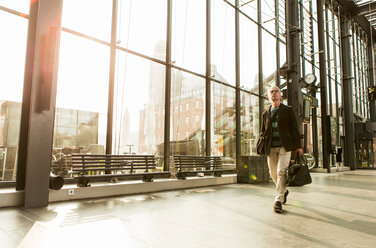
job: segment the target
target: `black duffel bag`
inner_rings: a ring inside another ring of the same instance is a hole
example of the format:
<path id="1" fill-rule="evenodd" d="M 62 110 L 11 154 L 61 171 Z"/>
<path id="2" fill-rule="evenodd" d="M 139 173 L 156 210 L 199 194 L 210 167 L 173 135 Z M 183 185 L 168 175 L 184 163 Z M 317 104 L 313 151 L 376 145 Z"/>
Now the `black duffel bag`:
<path id="1" fill-rule="evenodd" d="M 308 167 L 306 164 L 306 159 L 305 161 L 304 156 L 301 156 L 296 159 L 296 163 L 294 164 L 290 164 L 288 168 L 288 174 L 287 172 L 288 177 L 287 182 L 287 186 L 302 186 L 308 184 L 310 184 L 312 181 Z"/>

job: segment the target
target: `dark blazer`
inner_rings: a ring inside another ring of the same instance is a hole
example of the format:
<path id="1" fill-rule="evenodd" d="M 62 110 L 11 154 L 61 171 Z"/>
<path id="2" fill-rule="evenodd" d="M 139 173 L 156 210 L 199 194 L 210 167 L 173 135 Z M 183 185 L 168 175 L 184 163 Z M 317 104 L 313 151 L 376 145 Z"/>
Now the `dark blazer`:
<path id="1" fill-rule="evenodd" d="M 284 147 L 286 151 L 293 151 L 298 148 L 302 148 L 300 135 L 299 133 L 297 120 L 294 112 L 292 108 L 281 103 L 279 107 L 278 114 L 278 127 L 280 138 L 281 143 L 283 147 Z M 272 137 L 272 129 L 271 116 L 270 112 L 271 106 L 265 110 L 262 114 L 260 137 L 264 137 L 265 141 L 265 152 L 268 156 L 270 152 L 271 141 Z"/>

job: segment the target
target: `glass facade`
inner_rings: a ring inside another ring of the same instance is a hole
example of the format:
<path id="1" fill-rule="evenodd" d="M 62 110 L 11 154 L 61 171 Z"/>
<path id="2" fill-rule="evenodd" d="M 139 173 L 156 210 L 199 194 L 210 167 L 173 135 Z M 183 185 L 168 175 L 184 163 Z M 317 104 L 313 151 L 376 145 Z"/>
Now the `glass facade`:
<path id="1" fill-rule="evenodd" d="M 67 164 L 69 154 L 78 153 L 104 154 L 109 147 L 113 154 L 153 154 L 161 161 L 172 155 L 215 155 L 235 158 L 239 146 L 241 155 L 256 156 L 255 145 L 259 136 L 260 110 L 267 108 L 266 89 L 273 85 L 286 87 L 287 81 L 281 69 L 287 62 L 286 25 L 286 8 L 284 0 L 233 1 L 213 0 L 181 0 L 97 1 L 80 0 L 76 1 L 63 1 L 62 28 L 59 51 L 58 81 L 51 168 L 54 172 L 66 175 L 69 168 Z M 29 1 L 0 0 L 0 30 L 3 34 L 0 43 L 0 100 L 1 106 L 0 135 L 1 181 L 14 181 L 19 138 L 28 26 Z M 326 112 L 337 119 L 337 145 L 343 146 L 344 127 L 343 110 L 344 106 L 341 52 L 341 20 L 346 14 L 334 1 L 328 1 L 323 9 L 326 62 L 326 80 L 325 91 L 317 90 L 312 96 L 317 98 L 316 115 L 311 108 L 310 122 L 306 123 L 303 131 L 306 136 L 306 153 L 316 153 L 320 162 L 322 157 L 321 111 L 320 94 L 324 94 L 327 101 Z M 371 84 L 368 73 L 369 62 L 368 47 L 369 35 L 356 23 L 351 21 L 351 55 L 353 99 L 354 112 L 360 121 L 367 121 L 370 116 L 367 88 Z M 300 34 L 300 77 L 313 73 L 319 79 L 318 19 L 316 1 L 302 0 L 298 2 Z M 236 107 L 236 95 L 240 90 L 240 108 Z M 309 89 L 303 88 L 304 94 L 310 94 Z M 7 168 L 11 168 L 11 175 L 7 175 Z M 235 139 L 240 132 L 240 140 Z M 88 4 L 92 10 L 87 11 Z"/>
<path id="2" fill-rule="evenodd" d="M 0 46 L 0 105 L 1 109 L 0 114 L 0 181 L 12 181 L 16 180 L 16 173 L 21 115 L 21 110 L 25 65 L 28 25 L 28 21 L 27 17 L 29 4 L 28 1 L 0 1 L 0 6 L 3 7 L 0 11 L 0 31 L 1 33 Z M 6 11 L 8 8 L 14 11 L 11 13 Z"/>

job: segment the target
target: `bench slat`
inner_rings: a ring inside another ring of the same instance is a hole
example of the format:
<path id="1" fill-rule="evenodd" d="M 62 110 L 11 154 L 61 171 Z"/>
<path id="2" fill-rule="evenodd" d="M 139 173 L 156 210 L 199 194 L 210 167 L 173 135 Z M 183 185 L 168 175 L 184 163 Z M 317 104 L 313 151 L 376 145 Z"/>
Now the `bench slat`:
<path id="1" fill-rule="evenodd" d="M 174 155 L 174 164 L 177 171 L 177 179 L 185 179 L 186 176 L 196 176 L 200 174 L 208 175 L 221 176 L 222 173 L 233 173 L 237 171 L 234 169 L 225 169 L 222 162 L 222 158 L 228 160 L 228 158 L 224 158 L 219 156 L 205 156 L 183 155 Z"/>
<path id="2" fill-rule="evenodd" d="M 142 177 L 143 181 L 151 182 L 154 176 L 167 176 L 171 173 L 167 171 L 157 172 L 159 171 L 151 171 L 157 168 L 154 155 L 113 155 L 105 154 L 107 155 L 99 154 L 72 154 L 72 175 L 77 175 L 78 182 L 78 186 L 88 186 L 89 179 L 94 178 L 138 178 Z"/>

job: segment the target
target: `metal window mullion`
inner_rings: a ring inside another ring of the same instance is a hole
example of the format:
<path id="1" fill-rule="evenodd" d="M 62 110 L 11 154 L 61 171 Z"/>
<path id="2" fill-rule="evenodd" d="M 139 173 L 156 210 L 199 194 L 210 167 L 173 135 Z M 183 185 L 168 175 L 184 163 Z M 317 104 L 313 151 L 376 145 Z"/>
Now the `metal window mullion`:
<path id="1" fill-rule="evenodd" d="M 352 50 L 353 60 L 352 62 L 354 78 L 353 80 L 354 80 L 352 84 L 353 84 L 354 88 L 354 93 L 351 94 L 353 95 L 352 100 L 353 101 L 355 101 L 355 110 L 356 112 L 358 108 L 357 104 L 357 100 L 355 96 L 354 98 L 354 94 L 356 95 L 357 89 L 356 85 L 357 79 L 357 74 L 356 57 L 356 53 L 355 38 L 356 34 L 354 25 L 353 27 L 352 25 L 352 29 L 353 31 L 351 36 L 352 44 Z"/>
<path id="2" fill-rule="evenodd" d="M 361 70 L 360 56 L 359 47 L 359 28 L 358 26 L 356 30 L 357 30 L 355 38 L 356 40 L 356 47 L 357 65 L 357 78 L 358 80 L 356 82 L 356 89 L 358 89 L 358 93 L 356 98 L 357 104 L 357 112 L 359 112 L 361 113 L 362 106 L 361 105 L 361 99 L 360 95 L 361 95 L 360 87 L 360 83 L 362 79 Z"/>
<path id="3" fill-rule="evenodd" d="M 328 21 L 325 22 L 326 30 L 328 32 L 325 32 L 326 40 L 326 49 L 327 67 L 328 67 L 326 72 L 327 74 L 328 83 L 327 81 L 328 92 L 327 96 L 329 101 L 329 113 L 332 117 L 333 113 L 332 106 L 332 92 L 331 81 L 332 81 L 330 76 L 331 74 L 331 67 L 330 52 L 330 48 L 329 29 L 329 25 Z M 325 8 L 325 19 L 328 20 L 328 10 L 329 9 Z"/>
<path id="4" fill-rule="evenodd" d="M 337 59 L 337 49 L 336 44 L 337 43 L 333 42 L 333 52 L 334 72 L 335 70 L 334 78 L 335 86 L 334 84 L 335 90 L 335 99 L 336 97 L 335 104 L 336 111 L 337 133 L 337 141 L 340 141 L 339 122 L 340 113 L 338 111 L 339 107 L 338 94 L 338 81 L 337 68 L 339 60 L 338 62 Z M 332 29 L 333 35 L 334 38 L 335 36 L 335 15 L 333 11 L 332 12 L 332 23 L 333 31 Z"/>
<path id="5" fill-rule="evenodd" d="M 111 33 L 110 56 L 109 80 L 108 99 L 107 125 L 106 142 L 106 154 L 112 154 L 113 119 L 114 93 L 115 75 L 115 66 L 116 50 L 117 28 L 117 20 L 118 4 L 118 0 L 113 0 L 112 13 Z"/>
<path id="6" fill-rule="evenodd" d="M 172 71 L 171 62 L 171 53 L 172 31 L 172 0 L 167 0 L 167 21 L 166 44 L 166 67 L 165 72 L 166 70 L 165 79 L 165 117 L 164 148 L 164 165 L 163 167 L 165 171 L 169 171 L 170 144 L 170 120 L 171 88 L 171 69 Z"/>
<path id="7" fill-rule="evenodd" d="M 305 48 L 304 44 L 305 38 L 305 34 L 306 28 L 304 24 L 303 9 L 303 8 L 300 3 L 299 5 L 300 5 L 299 11 L 300 17 L 300 29 L 302 30 L 301 35 L 301 46 L 300 51 L 301 49 L 301 54 L 304 58 L 305 54 Z M 303 75 L 304 76 L 306 71 L 305 69 L 305 65 L 304 60 L 302 64 L 301 62 L 301 75 Z"/>
<path id="8" fill-rule="evenodd" d="M 362 80 L 360 83 L 360 89 L 361 95 L 360 93 L 361 101 L 362 105 L 360 106 L 362 107 L 361 110 L 362 110 L 361 113 L 362 113 L 364 117 L 366 117 L 365 115 L 366 111 L 365 106 L 365 92 L 364 88 L 365 78 L 365 69 L 364 52 L 363 39 L 359 39 L 361 40 L 359 41 L 361 46 L 360 52 L 361 60 L 361 65 Z"/>
<path id="9" fill-rule="evenodd" d="M 241 150 L 241 126 L 240 105 L 240 62 L 239 41 L 239 12 L 236 7 L 234 10 L 235 12 L 235 66 L 235 82 L 236 86 L 235 97 L 235 107 L 236 129 L 236 156 L 237 164 L 241 163 L 240 162 Z M 239 4 L 239 0 L 235 0 L 235 5 L 238 6 Z"/>
<path id="10" fill-rule="evenodd" d="M 373 60 L 374 55 L 373 40 L 372 35 L 368 44 L 367 50 L 368 60 L 368 71 L 369 69 L 368 77 L 368 81 L 369 85 L 367 86 L 371 86 L 375 85 L 374 76 L 375 71 L 374 70 L 374 58 Z M 375 101 L 370 101 L 368 102 L 369 106 L 369 117 L 371 122 L 376 122 L 376 108 Z M 373 141 L 373 144 L 375 144 L 375 141 Z"/>
<path id="11" fill-rule="evenodd" d="M 259 120 L 263 119 L 262 118 L 262 113 L 264 110 L 264 99 L 262 96 L 264 95 L 263 90 L 263 81 L 262 74 L 263 70 L 262 63 L 262 37 L 261 18 L 261 0 L 257 0 L 257 6 L 258 12 L 257 10 L 258 16 L 257 14 L 258 24 L 258 70 L 259 74 L 258 78 L 259 82 L 259 96 L 260 94 L 259 101 Z M 261 121 L 259 121 L 259 125 L 261 128 Z"/>
<path id="12" fill-rule="evenodd" d="M 364 65 L 363 78 L 363 96 L 364 102 L 365 118 L 367 118 L 367 112 L 368 114 L 367 107 L 367 95 L 368 77 L 368 68 L 366 48 L 367 38 L 366 33 L 363 42 L 363 61 Z"/>
<path id="13" fill-rule="evenodd" d="M 360 34 L 358 38 L 358 49 L 359 57 L 358 61 L 359 65 L 359 75 L 358 79 L 359 79 L 358 85 L 359 89 L 359 96 L 360 110 L 360 114 L 364 114 L 363 95 L 363 83 L 364 79 L 363 70 L 364 66 L 363 64 L 362 45 L 362 40 L 361 36 L 362 32 L 360 29 Z"/>
<path id="14" fill-rule="evenodd" d="M 205 129 L 206 139 L 206 147 L 205 152 L 207 157 L 211 155 L 211 82 L 212 84 L 211 77 L 211 0 L 206 0 L 206 74 L 205 97 L 205 101 L 206 111 L 205 116 L 206 120 L 205 125 L 206 131 Z"/>
<path id="15" fill-rule="evenodd" d="M 326 84 L 327 78 L 326 74 L 325 49 L 324 17 L 323 2 L 322 0 L 317 0 L 317 22 L 318 28 L 317 32 L 318 36 L 318 43 L 320 54 L 319 52 L 320 78 L 320 84 L 321 90 L 320 88 L 321 110 L 321 123 L 323 138 L 322 142 L 323 162 L 323 167 L 326 168 L 328 173 L 331 173 L 329 160 L 330 159 L 328 151 L 329 145 L 326 137 L 330 131 L 328 130 L 325 122 L 325 117 L 327 114 L 327 98 L 326 93 L 327 95 Z"/>
<path id="16" fill-rule="evenodd" d="M 280 70 L 279 70 L 281 66 L 280 63 L 280 52 L 279 35 L 280 37 L 279 28 L 279 17 L 280 19 L 279 12 L 279 0 L 275 0 L 275 14 L 277 18 L 276 18 L 275 22 L 276 38 L 277 36 L 276 43 L 276 84 L 279 88 L 280 84 Z"/>

